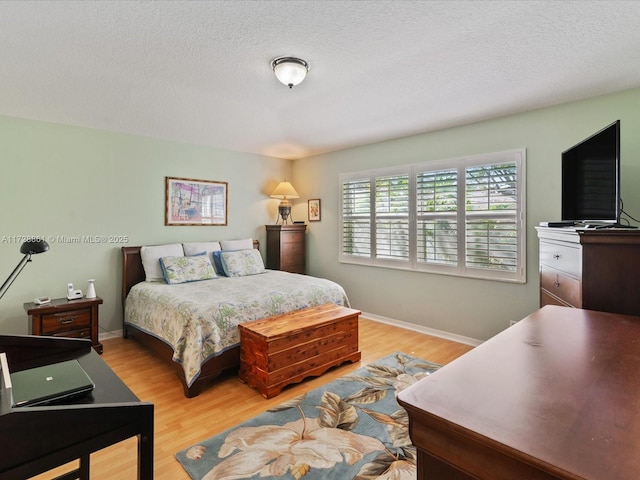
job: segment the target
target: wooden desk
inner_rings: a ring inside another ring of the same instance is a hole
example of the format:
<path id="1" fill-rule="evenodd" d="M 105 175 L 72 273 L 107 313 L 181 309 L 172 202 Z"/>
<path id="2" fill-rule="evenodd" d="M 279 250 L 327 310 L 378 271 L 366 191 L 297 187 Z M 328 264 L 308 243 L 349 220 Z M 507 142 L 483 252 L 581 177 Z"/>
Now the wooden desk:
<path id="1" fill-rule="evenodd" d="M 89 454 L 133 436 L 138 436 L 138 480 L 153 480 L 153 446 L 154 408 L 153 404 L 141 402 L 96 353 L 89 339 L 73 339 L 46 337 L 0 335 L 0 352 L 6 352 L 11 372 L 76 358 L 95 383 L 95 388 L 91 394 L 63 404 L 45 406 L 12 408 L 9 397 L 3 389 L 0 396 L 0 478 L 10 480 L 28 478 L 80 458 L 80 469 L 58 478 L 66 480 L 76 478 L 87 480 L 90 474 Z"/>
<path id="2" fill-rule="evenodd" d="M 418 451 L 418 479 L 477 480 L 549 479 L 626 480 L 640 479 L 640 317 L 629 316 L 555 306 L 546 306 L 398 395 L 398 401 L 409 413 L 411 438 Z"/>

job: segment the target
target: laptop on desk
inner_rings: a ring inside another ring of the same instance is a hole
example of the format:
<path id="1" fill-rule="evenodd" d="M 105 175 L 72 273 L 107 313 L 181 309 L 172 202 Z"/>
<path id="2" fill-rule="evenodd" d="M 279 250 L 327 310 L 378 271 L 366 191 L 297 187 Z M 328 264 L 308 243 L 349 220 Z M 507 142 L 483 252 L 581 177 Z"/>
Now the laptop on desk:
<path id="1" fill-rule="evenodd" d="M 92 391 L 95 386 L 93 382 L 77 360 L 70 360 L 21 371 L 10 374 L 13 400 L 12 407 L 20 407 L 41 405 L 55 402 L 83 395 Z"/>

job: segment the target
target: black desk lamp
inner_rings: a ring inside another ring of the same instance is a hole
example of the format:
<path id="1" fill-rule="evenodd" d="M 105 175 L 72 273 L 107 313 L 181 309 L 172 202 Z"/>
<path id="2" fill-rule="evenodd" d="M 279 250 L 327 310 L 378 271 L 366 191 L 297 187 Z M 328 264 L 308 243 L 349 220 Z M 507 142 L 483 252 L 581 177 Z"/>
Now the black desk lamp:
<path id="1" fill-rule="evenodd" d="M 24 256 L 0 288 L 0 298 L 2 298 L 13 282 L 21 272 L 28 262 L 30 262 L 32 254 L 37 254 L 45 252 L 49 250 L 49 245 L 43 240 L 39 240 L 35 241 L 29 241 L 22 244 L 20 251 Z"/>

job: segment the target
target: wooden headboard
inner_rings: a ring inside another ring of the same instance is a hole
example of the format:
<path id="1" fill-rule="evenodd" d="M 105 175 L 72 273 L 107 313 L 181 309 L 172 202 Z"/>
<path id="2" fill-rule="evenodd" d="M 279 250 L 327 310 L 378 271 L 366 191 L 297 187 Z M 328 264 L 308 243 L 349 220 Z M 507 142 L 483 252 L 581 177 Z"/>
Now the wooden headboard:
<path id="1" fill-rule="evenodd" d="M 122 247 L 123 259 L 122 282 L 122 304 L 124 310 L 125 300 L 131 288 L 138 283 L 145 281 L 146 278 L 143 266 L 140 252 L 141 246 Z M 254 239 L 253 242 L 253 247 L 259 250 L 259 241 Z"/>

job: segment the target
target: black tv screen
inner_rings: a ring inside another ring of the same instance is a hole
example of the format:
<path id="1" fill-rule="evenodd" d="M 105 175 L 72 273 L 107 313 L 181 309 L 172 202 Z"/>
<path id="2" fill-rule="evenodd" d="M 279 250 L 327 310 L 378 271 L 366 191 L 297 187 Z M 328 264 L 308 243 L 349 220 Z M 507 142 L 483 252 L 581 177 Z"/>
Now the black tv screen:
<path id="1" fill-rule="evenodd" d="M 618 120 L 581 142 L 562 153 L 562 220 L 583 223 L 597 222 L 606 223 L 620 223 L 620 121 Z"/>

